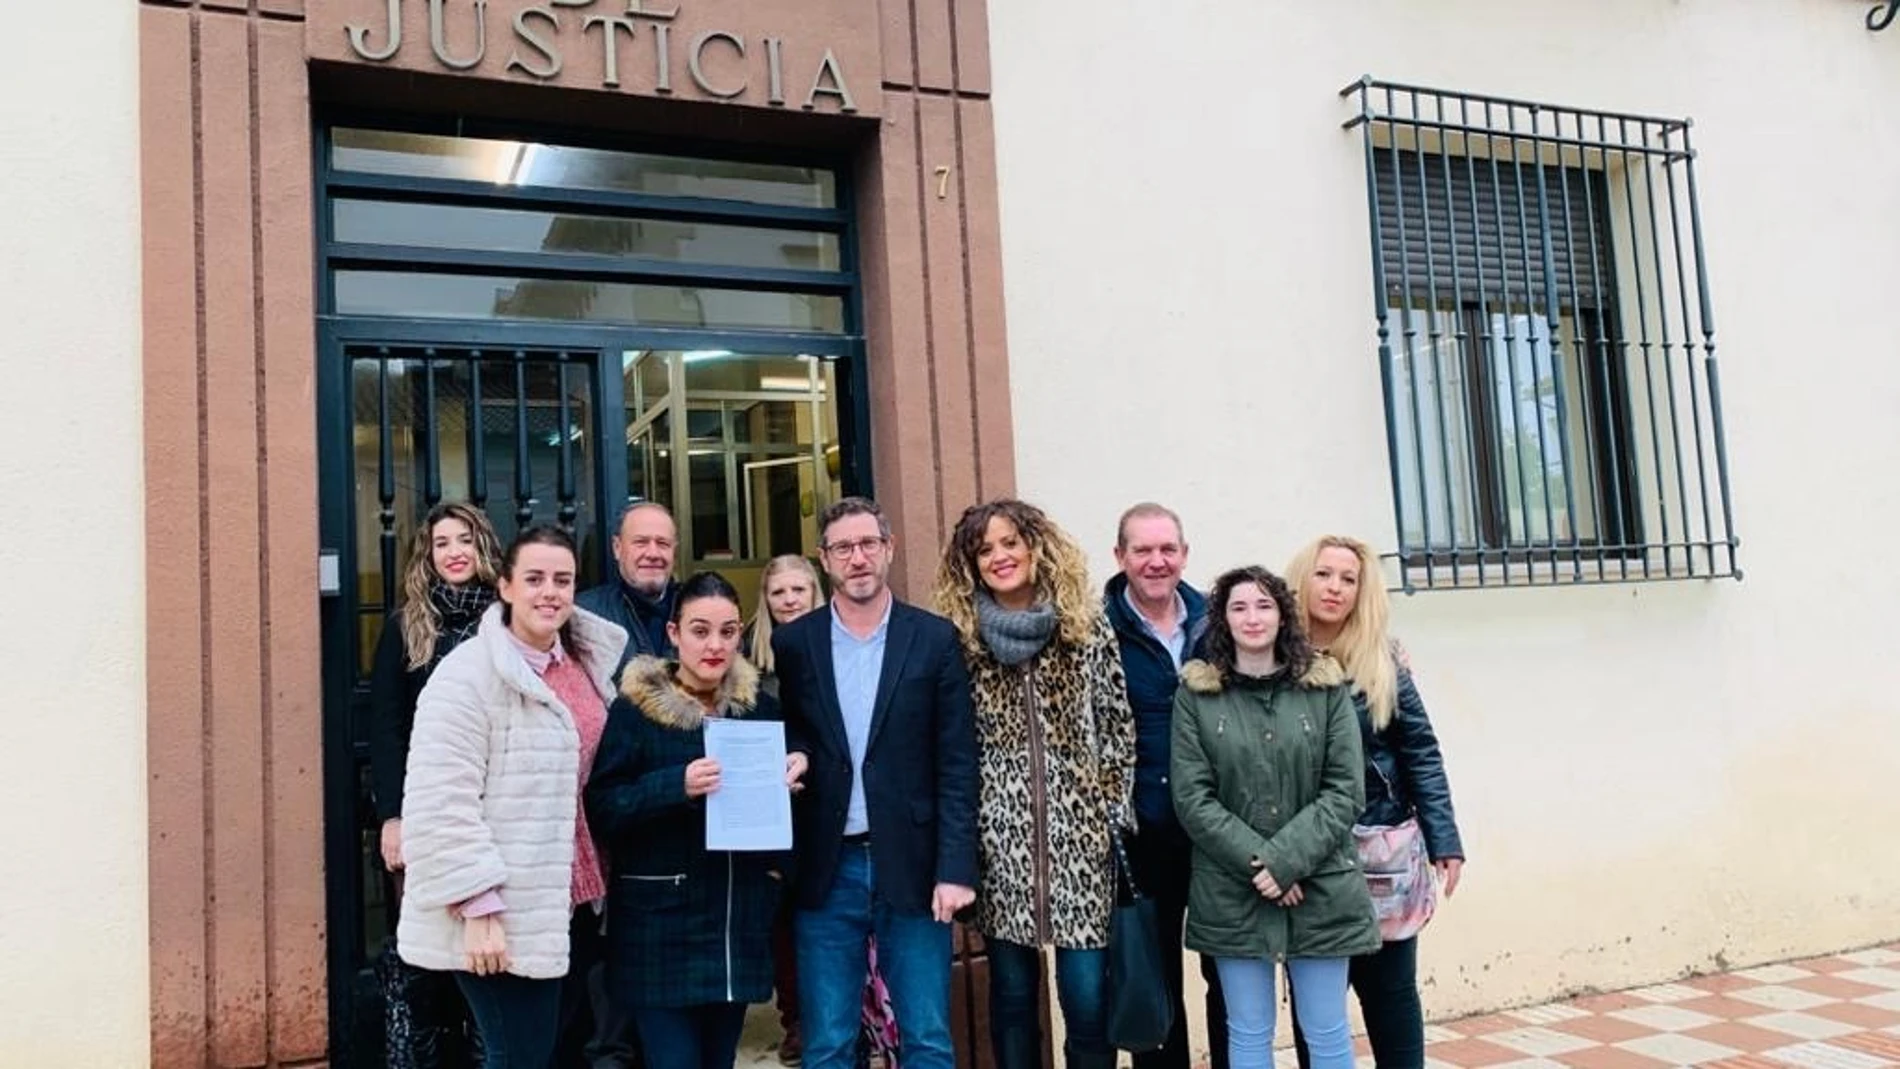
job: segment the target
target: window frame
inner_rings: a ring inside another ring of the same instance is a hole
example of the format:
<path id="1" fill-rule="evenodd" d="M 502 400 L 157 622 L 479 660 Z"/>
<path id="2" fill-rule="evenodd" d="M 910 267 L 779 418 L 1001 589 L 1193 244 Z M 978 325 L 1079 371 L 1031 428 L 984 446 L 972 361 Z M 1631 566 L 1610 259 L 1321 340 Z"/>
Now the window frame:
<path id="1" fill-rule="evenodd" d="M 1343 126 L 1360 132 L 1365 163 L 1377 333 L 1397 548 L 1386 555 L 1402 591 L 1740 576 L 1721 400 L 1689 121 L 1603 112 L 1380 81 L 1369 76 L 1341 90 L 1359 109 Z M 1491 326 L 1501 314 L 1548 323 L 1544 336 L 1529 335 L 1536 405 L 1555 405 L 1557 456 L 1547 453 L 1546 420 L 1534 415 L 1542 477 L 1561 476 L 1562 509 L 1546 487 L 1541 508 L 1519 486 L 1515 510 L 1505 473 L 1524 465 L 1524 424 L 1492 395 L 1501 353 Z M 1463 381 L 1448 391 L 1441 359 L 1450 345 Z M 1431 451 L 1427 416 L 1437 417 L 1436 455 Z M 1426 315 L 1431 341 L 1420 348 L 1420 314 Z M 1454 455 L 1466 468 L 1464 485 L 1451 475 Z M 1430 376 L 1421 376 L 1421 351 L 1434 362 Z M 1546 395 L 1539 361 L 1551 367 Z"/>

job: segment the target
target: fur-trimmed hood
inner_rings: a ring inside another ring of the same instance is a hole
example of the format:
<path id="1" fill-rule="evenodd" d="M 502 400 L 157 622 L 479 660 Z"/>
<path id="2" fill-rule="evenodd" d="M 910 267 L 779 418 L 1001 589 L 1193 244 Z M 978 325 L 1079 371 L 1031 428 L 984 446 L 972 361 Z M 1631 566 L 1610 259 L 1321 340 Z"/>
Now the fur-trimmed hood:
<path id="1" fill-rule="evenodd" d="M 1182 682 L 1191 691 L 1201 694 L 1218 694 L 1225 688 L 1221 670 L 1205 660 L 1195 659 L 1184 664 L 1180 674 Z M 1329 655 L 1315 652 L 1312 662 L 1298 683 L 1304 688 L 1321 689 L 1346 683 L 1347 677 L 1338 662 Z"/>
<path id="2" fill-rule="evenodd" d="M 678 665 L 676 661 L 643 655 L 632 659 L 623 670 L 620 688 L 621 694 L 637 706 L 647 719 L 661 726 L 677 730 L 694 730 L 703 725 L 707 715 L 704 706 L 676 684 Z M 717 699 L 721 715 L 738 719 L 749 715 L 757 706 L 759 698 L 759 672 L 746 658 L 734 659 L 719 687 Z"/>

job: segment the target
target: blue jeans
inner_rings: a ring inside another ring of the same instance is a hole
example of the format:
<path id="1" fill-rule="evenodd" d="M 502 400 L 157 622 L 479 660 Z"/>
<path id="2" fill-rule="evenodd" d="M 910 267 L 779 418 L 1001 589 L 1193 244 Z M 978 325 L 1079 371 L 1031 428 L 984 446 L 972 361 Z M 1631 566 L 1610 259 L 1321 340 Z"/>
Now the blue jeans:
<path id="1" fill-rule="evenodd" d="M 563 982 L 560 978 L 531 979 L 509 974 L 482 976 L 457 971 L 454 975 L 479 1029 L 484 1047 L 485 1069 L 547 1069 L 552 1063 L 560 1027 Z"/>
<path id="2" fill-rule="evenodd" d="M 805 1069 L 856 1069 L 870 938 L 876 937 L 880 971 L 888 987 L 900 1038 L 899 1060 L 904 1069 L 955 1069 L 955 1059 L 949 1021 L 952 944 L 951 928 L 925 915 L 899 913 L 875 894 L 868 846 L 848 843 L 841 854 L 837 875 L 821 909 L 798 911 L 795 918 L 798 979 Z"/>
<path id="3" fill-rule="evenodd" d="M 1285 964 L 1293 990 L 1295 1014 L 1309 1049 L 1313 1069 L 1354 1069 L 1355 1063 L 1346 1006 L 1349 958 L 1289 959 Z M 1230 1069 L 1271 1069 L 1274 1063 L 1273 1046 L 1275 1023 L 1275 962 L 1265 959 L 1219 958 L 1217 962 L 1227 1009 Z"/>
<path id="4" fill-rule="evenodd" d="M 1384 943 L 1380 951 L 1351 958 L 1348 984 L 1357 995 L 1374 1060 L 1381 1069 L 1423 1069 L 1427 1057 L 1421 1003 L 1416 981 L 1417 937 L 1402 941 Z M 1311 1063 L 1295 1010 L 1294 1040 L 1303 1069 Z"/>
<path id="5" fill-rule="evenodd" d="M 986 941 L 990 973 L 990 1031 L 997 1069 L 1040 1069 L 1042 1045 L 1039 992 L 1043 961 L 1039 949 L 994 939 Z M 1111 1069 L 1116 1063 L 1116 1051 L 1107 1043 L 1107 955 L 1104 949 L 1055 949 L 1056 988 L 1066 1030 L 1063 1063 L 1071 1069 Z"/>
<path id="6" fill-rule="evenodd" d="M 631 1012 L 648 1069 L 732 1069 L 745 1021 L 746 1005 L 741 1003 L 716 1003 L 707 1005 L 665 1008 L 636 1008 Z"/>

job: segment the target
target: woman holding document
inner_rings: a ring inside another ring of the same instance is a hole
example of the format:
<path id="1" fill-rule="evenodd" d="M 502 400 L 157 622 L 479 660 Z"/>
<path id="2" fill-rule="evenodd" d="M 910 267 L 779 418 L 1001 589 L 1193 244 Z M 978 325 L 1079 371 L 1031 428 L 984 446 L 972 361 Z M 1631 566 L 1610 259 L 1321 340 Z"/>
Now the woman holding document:
<path id="1" fill-rule="evenodd" d="M 708 849 L 708 802 L 720 793 L 725 770 L 708 753 L 708 733 L 721 721 L 768 723 L 781 719 L 776 701 L 760 690 L 758 671 L 741 656 L 741 612 L 737 590 L 719 574 L 701 571 L 682 583 L 667 632 L 680 653 L 677 662 L 642 656 L 627 664 L 586 796 L 589 822 L 607 845 L 611 883 L 608 900 L 609 988 L 614 1001 L 631 1011 L 651 1069 L 729 1069 L 734 1063 L 747 1003 L 764 1001 L 772 991 L 771 933 L 790 848 L 737 851 Z M 785 759 L 785 783 L 794 791 L 805 770 L 801 754 Z M 723 838 L 724 830 L 715 820 L 714 837 Z"/>

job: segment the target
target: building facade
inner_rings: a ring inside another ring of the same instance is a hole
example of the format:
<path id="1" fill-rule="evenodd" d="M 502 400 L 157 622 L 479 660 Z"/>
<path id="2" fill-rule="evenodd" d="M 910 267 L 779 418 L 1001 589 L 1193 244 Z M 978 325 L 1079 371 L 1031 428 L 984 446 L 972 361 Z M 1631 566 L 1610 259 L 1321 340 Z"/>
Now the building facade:
<path id="1" fill-rule="evenodd" d="M 1900 91 L 1900 37 L 1871 0 L 1668 0 L 1122 4 L 961 0 L 156 0 L 135 5 L 22 4 L 23 47 L 4 74 L 7 317 L 6 500 L 84 502 L 80 522 L 4 529 L 25 595 L 0 623 L 16 664 L 0 751 L 9 856 L 0 875 L 0 1061 L 72 1066 L 376 1065 L 367 969 L 388 925 L 363 777 L 362 677 L 414 524 L 435 499 L 477 498 L 505 533 L 532 521 L 571 525 L 597 577 L 614 508 L 633 497 L 667 501 L 681 517 L 683 565 L 722 568 L 749 591 L 766 557 L 814 549 L 816 512 L 841 493 L 875 492 L 894 513 L 903 589 L 922 595 L 943 533 L 969 502 L 1020 491 L 1090 542 L 1105 575 L 1118 511 L 1153 498 L 1184 514 L 1196 582 L 1240 561 L 1280 566 L 1312 534 L 1356 533 L 1385 548 L 1397 620 L 1443 738 L 1472 863 L 1423 943 L 1427 1010 L 1442 1016 L 1887 940 L 1900 933 L 1900 860 L 1880 847 L 1886 778 L 1900 763 L 1899 705 L 1870 677 L 1899 587 L 1869 550 L 1900 513 L 1888 480 L 1900 379 L 1878 307 L 1900 257 L 1900 208 L 1882 194 L 1900 161 L 1884 102 Z M 77 640 L 49 640 L 48 615 L 78 620 Z"/>

